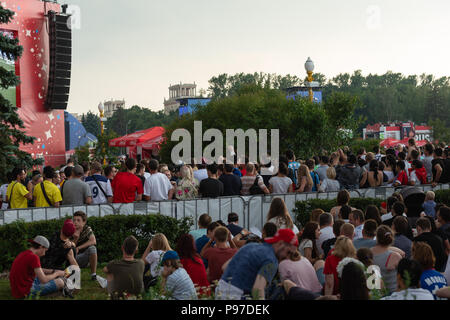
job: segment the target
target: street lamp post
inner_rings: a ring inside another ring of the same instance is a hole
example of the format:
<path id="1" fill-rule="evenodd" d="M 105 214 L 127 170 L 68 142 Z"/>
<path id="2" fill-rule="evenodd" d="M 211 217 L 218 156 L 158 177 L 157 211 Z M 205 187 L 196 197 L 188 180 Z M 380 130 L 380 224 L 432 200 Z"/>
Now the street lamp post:
<path id="1" fill-rule="evenodd" d="M 102 141 L 103 140 L 104 132 L 104 123 L 103 123 L 105 119 L 104 118 L 104 105 L 100 102 L 99 106 L 98 104 L 98 109 L 100 113 L 101 132 Z M 102 145 L 103 161 L 103 165 L 106 165 L 105 150 L 104 144 Z"/>
<path id="2" fill-rule="evenodd" d="M 313 78 L 314 64 L 310 57 L 308 57 L 308 59 L 305 64 L 305 68 L 308 76 L 309 88 L 309 98 L 312 103 L 313 101 L 313 92 L 312 85 L 311 85 L 314 79 Z"/>

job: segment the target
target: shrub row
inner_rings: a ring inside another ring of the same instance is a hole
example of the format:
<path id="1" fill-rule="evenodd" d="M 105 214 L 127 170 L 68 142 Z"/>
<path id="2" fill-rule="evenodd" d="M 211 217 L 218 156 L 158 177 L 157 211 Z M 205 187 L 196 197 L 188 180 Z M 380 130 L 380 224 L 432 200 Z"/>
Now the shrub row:
<path id="1" fill-rule="evenodd" d="M 140 257 L 146 248 L 152 235 L 159 233 L 163 233 L 168 239 L 170 244 L 174 249 L 177 239 L 181 234 L 189 232 L 190 228 L 193 224 L 192 218 L 186 218 L 178 220 L 173 218 L 161 215 L 110 215 L 102 218 L 96 217 L 89 217 L 87 223 L 93 230 L 97 240 L 98 260 L 100 264 L 122 257 L 121 246 L 124 239 L 130 235 L 134 235 L 139 241 L 139 254 L 136 256 Z M 50 239 L 53 235 L 61 229 L 65 219 L 56 220 L 42 221 L 27 223 L 20 221 L 5 225 L 0 227 L 0 272 L 10 269 L 13 261 L 18 254 L 29 247 L 27 240 L 32 238 L 37 235 L 43 235 Z"/>
<path id="2" fill-rule="evenodd" d="M 336 199 L 332 200 L 326 199 L 315 199 L 306 201 L 296 202 L 296 206 L 294 212 L 297 224 L 303 226 L 309 221 L 312 210 L 319 208 L 325 211 L 325 212 L 329 212 L 334 206 L 337 206 L 337 202 Z M 375 205 L 380 207 L 382 202 L 386 200 L 372 198 L 351 198 L 349 205 L 352 207 L 360 209 L 365 211 L 368 205 Z M 443 203 L 449 206 L 450 204 L 450 190 L 440 190 L 435 192 L 436 196 L 435 203 Z"/>

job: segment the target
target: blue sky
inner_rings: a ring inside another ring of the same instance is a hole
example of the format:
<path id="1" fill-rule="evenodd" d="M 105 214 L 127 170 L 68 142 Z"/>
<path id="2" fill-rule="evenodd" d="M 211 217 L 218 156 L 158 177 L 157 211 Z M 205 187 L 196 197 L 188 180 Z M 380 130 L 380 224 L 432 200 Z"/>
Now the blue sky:
<path id="1" fill-rule="evenodd" d="M 447 60 L 450 55 L 450 1 L 440 0 L 426 1 L 420 0 L 347 0 L 343 1 L 321 0 L 310 1 L 298 0 L 195 0 L 191 1 L 173 0 L 72 0 L 66 3 L 80 7 L 80 30 L 74 30 L 72 80 L 68 112 L 84 113 L 90 110 L 96 112 L 98 103 L 106 99 L 125 99 L 128 107 L 135 104 L 155 110 L 163 109 L 163 100 L 168 97 L 168 86 L 180 82 L 196 82 L 199 88 L 207 89 L 210 78 L 221 73 L 254 72 L 305 75 L 304 63 L 309 55 L 315 63 L 316 71 L 331 77 L 342 72 L 352 72 L 360 68 L 364 75 L 371 73 L 382 74 L 389 70 L 406 74 L 417 74 L 426 73 L 438 76 L 450 76 L 450 65 Z"/>

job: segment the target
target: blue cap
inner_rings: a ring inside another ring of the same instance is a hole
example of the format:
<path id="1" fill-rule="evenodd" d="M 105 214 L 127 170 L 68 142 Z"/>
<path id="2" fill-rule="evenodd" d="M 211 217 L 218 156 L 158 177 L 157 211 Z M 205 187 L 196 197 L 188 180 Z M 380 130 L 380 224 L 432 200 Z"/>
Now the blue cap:
<path id="1" fill-rule="evenodd" d="M 178 260 L 180 259 L 178 253 L 176 251 L 170 250 L 164 254 L 164 255 L 161 261 L 161 265 L 163 265 L 164 261 L 171 259 L 174 259 Z"/>

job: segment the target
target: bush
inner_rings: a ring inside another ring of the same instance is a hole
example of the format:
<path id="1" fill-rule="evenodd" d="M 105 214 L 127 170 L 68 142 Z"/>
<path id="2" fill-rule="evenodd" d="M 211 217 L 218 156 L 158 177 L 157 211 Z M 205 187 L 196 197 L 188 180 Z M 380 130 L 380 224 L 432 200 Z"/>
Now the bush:
<path id="1" fill-rule="evenodd" d="M 135 256 L 139 258 L 145 250 L 152 235 L 159 233 L 163 233 L 168 239 L 170 244 L 174 249 L 177 239 L 181 234 L 189 232 L 190 228 L 194 223 L 191 217 L 178 220 L 173 218 L 161 215 L 110 215 L 102 218 L 96 217 L 92 217 L 88 218 L 87 224 L 92 228 L 97 240 L 98 262 L 105 263 L 118 258 L 122 257 L 121 246 L 124 240 L 128 235 L 133 235 L 139 240 L 139 253 Z M 11 267 L 13 261 L 19 253 L 29 248 L 27 240 L 33 238 L 37 235 L 42 235 L 50 238 L 61 229 L 65 219 L 27 223 L 20 221 L 5 225 L 0 227 L 0 265 L 0 272 L 7 270 Z"/>
<path id="2" fill-rule="evenodd" d="M 450 190 L 438 190 L 440 191 L 435 191 L 435 202 L 438 203 L 443 203 L 447 205 L 448 206 L 450 206 Z"/>
<path id="3" fill-rule="evenodd" d="M 297 202 L 294 211 L 297 223 L 303 226 L 310 220 L 310 216 L 312 211 L 319 208 L 326 212 L 330 212 L 333 207 L 337 206 L 337 202 L 336 199 L 332 200 L 324 199 L 314 199 L 306 201 Z M 349 205 L 355 208 L 361 209 L 365 211 L 368 205 L 375 205 L 380 207 L 383 200 L 379 199 L 371 198 L 351 198 Z"/>

